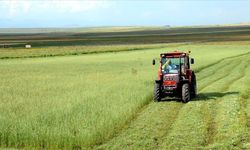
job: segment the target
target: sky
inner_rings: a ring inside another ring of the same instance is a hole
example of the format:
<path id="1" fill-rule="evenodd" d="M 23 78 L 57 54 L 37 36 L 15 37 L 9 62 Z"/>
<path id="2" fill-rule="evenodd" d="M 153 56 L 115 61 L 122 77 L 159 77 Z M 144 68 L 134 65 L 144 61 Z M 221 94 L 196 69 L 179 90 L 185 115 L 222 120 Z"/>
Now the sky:
<path id="1" fill-rule="evenodd" d="M 250 22 L 250 1 L 244 0 L 234 0 L 230 1 L 222 0 L 207 0 L 202 1 L 196 0 L 141 0 L 67 0 L 7 0 L 0 0 L 0 28 L 28 28 L 51 27 L 80 27 L 103 26 L 162 26 L 166 25 L 175 26 L 210 25 L 224 24 L 245 23 Z"/>

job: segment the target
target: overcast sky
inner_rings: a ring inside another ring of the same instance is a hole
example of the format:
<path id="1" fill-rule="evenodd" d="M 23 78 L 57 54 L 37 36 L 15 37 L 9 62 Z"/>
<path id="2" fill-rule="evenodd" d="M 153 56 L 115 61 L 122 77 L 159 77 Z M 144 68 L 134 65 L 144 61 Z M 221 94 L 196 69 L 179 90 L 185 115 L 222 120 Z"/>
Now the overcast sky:
<path id="1" fill-rule="evenodd" d="M 186 0 L 173 1 L 147 0 L 137 0 L 132 1 L 126 0 L 72 0 L 65 1 L 51 0 L 45 0 L 41 1 L 37 0 L 21 0 L 17 1 L 13 0 L 0 0 L 0 27 L 75 27 L 98 26 L 116 26 L 139 25 L 169 25 L 173 26 L 194 25 L 228 24 L 246 22 L 250 22 L 250 2 L 246 0 L 239 1 L 237 0 L 228 1 L 224 0 L 210 0 L 201 2 L 197 0 L 190 1 Z"/>

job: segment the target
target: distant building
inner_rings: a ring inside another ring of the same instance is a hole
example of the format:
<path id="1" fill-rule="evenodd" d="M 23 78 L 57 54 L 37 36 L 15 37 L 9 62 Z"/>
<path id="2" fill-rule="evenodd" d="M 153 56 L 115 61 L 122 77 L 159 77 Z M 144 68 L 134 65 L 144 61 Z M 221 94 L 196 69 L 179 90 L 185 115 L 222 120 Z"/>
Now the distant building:
<path id="1" fill-rule="evenodd" d="M 25 45 L 25 48 L 31 48 L 31 45 Z"/>
<path id="2" fill-rule="evenodd" d="M 1 44 L 1 47 L 4 48 L 8 48 L 10 46 L 7 44 Z"/>

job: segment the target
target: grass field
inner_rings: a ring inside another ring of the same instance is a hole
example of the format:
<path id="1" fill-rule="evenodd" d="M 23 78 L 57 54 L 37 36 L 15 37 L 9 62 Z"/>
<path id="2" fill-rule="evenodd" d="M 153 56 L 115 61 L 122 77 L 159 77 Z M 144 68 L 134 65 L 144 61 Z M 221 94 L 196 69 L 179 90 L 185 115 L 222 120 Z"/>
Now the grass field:
<path id="1" fill-rule="evenodd" d="M 143 50 L 155 48 L 174 47 L 180 45 L 184 45 L 187 43 L 163 43 L 161 44 L 133 44 L 127 45 L 129 44 L 117 45 L 100 45 L 80 46 L 56 46 L 48 47 L 40 48 L 42 47 L 36 48 L 32 48 L 28 49 L 22 48 L 8 48 L 0 49 L 1 55 L 0 54 L 0 59 L 19 58 L 26 58 L 41 57 L 62 56 L 72 55 L 91 54 L 102 53 L 111 52 L 128 51 Z"/>
<path id="2" fill-rule="evenodd" d="M 48 29 L 0 29 L 0 47 L 4 47 L 4 45 L 11 48 L 24 48 L 25 44 L 31 44 L 35 48 L 44 48 L 61 46 L 90 46 L 117 45 L 146 44 L 161 44 L 166 43 L 189 42 L 195 42 L 234 41 L 250 41 L 250 25 L 245 25 L 243 26 L 216 26 L 208 27 L 204 26 L 196 27 L 141 27 L 117 27 L 95 28 L 79 29 L 75 28 L 71 29 L 54 29 L 56 28 Z"/>
<path id="3" fill-rule="evenodd" d="M 181 45 L 174 47 L 159 48 L 136 51 L 113 53 L 103 53 L 92 55 L 86 55 L 21 59 L 2 59 L 0 65 L 0 141 L 1 147 L 26 148 L 65 148 L 126 149 L 166 149 L 181 148 L 188 149 L 211 148 L 227 149 L 238 148 L 249 148 L 249 94 L 250 87 L 249 81 L 250 69 L 248 65 L 250 61 L 250 42 L 215 42 L 213 43 L 205 43 Z M 196 61 L 193 67 L 197 72 L 199 91 L 198 98 L 186 104 L 174 101 L 168 101 L 160 103 L 152 103 L 152 96 L 153 82 L 156 76 L 157 68 L 151 65 L 152 58 L 158 58 L 160 52 L 168 51 L 173 49 L 192 50 L 192 55 Z"/>

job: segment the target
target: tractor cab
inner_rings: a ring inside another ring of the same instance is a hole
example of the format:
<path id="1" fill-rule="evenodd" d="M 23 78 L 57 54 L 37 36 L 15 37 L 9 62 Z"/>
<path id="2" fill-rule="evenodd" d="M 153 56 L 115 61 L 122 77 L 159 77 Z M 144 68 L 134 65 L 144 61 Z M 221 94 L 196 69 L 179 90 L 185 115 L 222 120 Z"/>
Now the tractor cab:
<path id="1" fill-rule="evenodd" d="M 183 52 L 176 51 L 172 52 L 169 52 L 160 54 L 160 63 L 158 71 L 158 75 L 157 80 L 155 80 L 156 87 L 157 87 L 155 95 L 155 100 L 158 101 L 165 95 L 170 96 L 181 96 L 184 102 L 185 102 L 189 101 L 190 97 L 196 95 L 196 81 L 194 72 L 190 69 L 190 64 L 194 64 L 194 59 L 190 59 L 189 56 L 190 52 L 187 53 Z M 185 83 L 185 88 L 191 89 L 193 91 L 189 91 L 189 93 L 186 97 L 182 97 L 181 95 L 182 91 L 182 87 Z M 155 65 L 155 60 L 153 60 L 153 65 Z"/>

